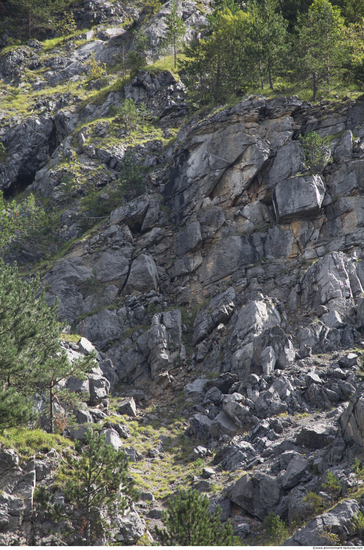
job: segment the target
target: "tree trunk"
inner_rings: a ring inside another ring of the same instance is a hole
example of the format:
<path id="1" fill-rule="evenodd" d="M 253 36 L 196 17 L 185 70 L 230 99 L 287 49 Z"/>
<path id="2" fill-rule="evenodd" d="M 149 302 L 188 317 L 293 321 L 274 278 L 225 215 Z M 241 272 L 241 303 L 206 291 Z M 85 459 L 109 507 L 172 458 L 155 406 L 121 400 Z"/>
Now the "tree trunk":
<path id="1" fill-rule="evenodd" d="M 53 391 L 53 381 L 51 381 L 50 384 L 50 433 L 53 433 L 54 429 L 53 424 L 53 398 L 54 400 Z"/>
<path id="2" fill-rule="evenodd" d="M 31 39 L 32 20 L 31 12 L 29 9 L 28 16 L 28 38 Z"/>
<path id="3" fill-rule="evenodd" d="M 271 90 L 274 90 L 273 80 L 272 76 L 271 65 L 270 61 L 268 59 L 268 71 L 269 81 L 269 85 Z"/>
<path id="4" fill-rule="evenodd" d="M 313 101 L 316 101 L 317 89 L 317 77 L 315 72 L 312 73 L 313 85 Z"/>
<path id="5" fill-rule="evenodd" d="M 262 73 L 261 60 L 259 60 L 259 70 L 261 85 L 262 90 L 264 90 L 264 84 L 263 77 Z"/>
<path id="6" fill-rule="evenodd" d="M 176 40 L 174 40 L 173 48 L 174 50 L 174 67 L 176 70 L 177 52 L 177 47 Z"/>
<path id="7" fill-rule="evenodd" d="M 89 485 L 86 489 L 87 493 L 86 504 L 86 545 L 90 547 L 91 541 L 91 520 L 90 499 L 90 487 L 91 483 L 90 472 L 88 478 L 88 483 Z"/>

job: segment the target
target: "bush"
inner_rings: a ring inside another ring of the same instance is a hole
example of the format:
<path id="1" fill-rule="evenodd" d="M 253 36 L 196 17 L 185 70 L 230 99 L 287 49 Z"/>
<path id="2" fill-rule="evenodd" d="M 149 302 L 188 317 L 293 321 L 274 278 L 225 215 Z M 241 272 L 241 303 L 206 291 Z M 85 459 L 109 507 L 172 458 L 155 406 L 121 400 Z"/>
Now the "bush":
<path id="1" fill-rule="evenodd" d="M 88 60 L 88 64 L 90 68 L 90 74 L 89 76 L 90 80 L 94 81 L 106 76 L 106 63 L 102 63 L 96 60 L 93 52 L 91 52 L 91 57 L 89 61 Z"/>
<path id="2" fill-rule="evenodd" d="M 286 525 L 279 515 L 274 515 L 272 511 L 266 517 L 263 524 L 264 528 L 265 528 L 269 538 L 269 544 L 277 546 L 281 544 L 285 540 L 288 538 L 288 530 Z"/>
<path id="3" fill-rule="evenodd" d="M 364 536 L 364 517 L 361 511 L 358 511 L 357 515 L 352 518 L 352 521 L 354 524 L 357 535 L 361 538 Z"/>
<path id="4" fill-rule="evenodd" d="M 303 151 L 303 160 L 307 169 L 313 174 L 321 173 L 327 164 L 331 161 L 330 152 L 330 140 L 328 136 L 322 138 L 315 132 L 310 132 L 304 136 L 300 135 L 299 138 Z"/>
<path id="5" fill-rule="evenodd" d="M 120 182 L 123 190 L 127 193 L 132 193 L 138 196 L 144 192 L 143 183 L 142 185 L 144 171 L 145 169 L 138 161 L 134 153 L 130 149 L 126 151 L 123 161 L 123 166 L 120 172 Z"/>
<path id="6" fill-rule="evenodd" d="M 337 476 L 331 472 L 329 471 L 326 475 L 326 482 L 322 486 L 324 490 L 330 494 L 332 502 L 333 501 L 338 500 L 341 490 L 341 485 L 339 480 Z"/>
<path id="7" fill-rule="evenodd" d="M 134 488 L 134 481 L 128 476 L 128 459 L 125 453 L 120 448 L 117 452 L 111 445 L 106 444 L 106 436 L 90 429 L 85 436 L 85 445 L 79 442 L 75 445 L 79 456 L 74 456 L 70 454 L 66 457 L 66 464 L 61 467 L 62 474 L 66 476 L 65 493 L 67 500 L 77 506 L 78 513 L 78 532 L 86 536 L 86 545 L 89 546 L 94 541 L 96 533 L 103 521 L 100 512 L 101 507 L 110 519 L 115 511 L 123 514 L 136 498 L 137 494 Z"/>
<path id="8" fill-rule="evenodd" d="M 218 507 L 214 514 L 208 512 L 209 500 L 206 496 L 200 495 L 197 490 L 190 490 L 186 492 L 182 492 L 180 496 L 176 496 L 169 501 L 169 507 L 168 511 L 163 513 L 162 518 L 166 529 L 161 530 L 156 527 L 155 532 L 162 545 L 169 546 L 175 545 L 180 546 L 217 546 L 222 545 L 229 546 L 237 544 L 239 542 L 237 538 L 233 536 L 233 529 L 229 521 L 223 525 L 220 520 L 221 509 Z"/>

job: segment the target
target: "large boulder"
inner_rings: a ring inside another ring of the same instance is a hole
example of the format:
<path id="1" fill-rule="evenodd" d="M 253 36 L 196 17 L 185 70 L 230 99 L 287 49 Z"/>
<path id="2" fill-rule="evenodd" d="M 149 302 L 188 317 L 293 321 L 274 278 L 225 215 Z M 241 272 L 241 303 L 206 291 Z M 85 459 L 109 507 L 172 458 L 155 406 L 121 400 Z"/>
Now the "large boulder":
<path id="1" fill-rule="evenodd" d="M 245 441 L 238 436 L 235 436 L 231 441 L 218 450 L 214 458 L 214 464 L 221 464 L 222 470 L 233 471 L 242 469 L 259 455 L 251 444 Z"/>
<path id="2" fill-rule="evenodd" d="M 278 223 L 285 223 L 301 217 L 308 217 L 316 215 L 320 209 L 324 198 L 325 190 L 321 177 L 316 175 L 308 176 L 297 176 L 284 181 L 279 182 L 275 188 L 273 194 L 273 205 Z"/>
<path id="3" fill-rule="evenodd" d="M 124 290 L 124 294 L 131 294 L 135 291 L 145 293 L 151 290 L 158 291 L 159 278 L 157 268 L 153 259 L 150 255 L 142 254 L 134 260 L 131 266 L 130 273 Z"/>
<path id="4" fill-rule="evenodd" d="M 301 480 L 305 474 L 308 469 L 310 465 L 309 461 L 302 457 L 294 456 L 289 463 L 286 471 L 282 479 L 282 487 L 287 490 L 292 488 L 296 486 Z"/>
<path id="5" fill-rule="evenodd" d="M 193 222 L 187 226 L 184 230 L 177 235 L 176 242 L 176 254 L 181 256 L 189 252 L 193 252 L 200 247 L 202 243 L 201 231 L 200 222 Z"/>
<path id="6" fill-rule="evenodd" d="M 274 512 L 276 507 L 279 503 L 281 495 L 281 491 L 279 483 L 273 477 L 263 473 L 257 472 L 252 475 L 246 474 L 244 475 L 228 489 L 228 495 L 230 500 L 242 508 L 247 512 L 263 520 L 269 512 Z"/>
<path id="7" fill-rule="evenodd" d="M 79 334 L 83 334 L 86 338 L 94 343 L 99 349 L 103 349 L 107 343 L 120 338 L 124 333 L 124 317 L 115 310 L 109 310 L 105 309 L 79 322 L 76 329 Z"/>

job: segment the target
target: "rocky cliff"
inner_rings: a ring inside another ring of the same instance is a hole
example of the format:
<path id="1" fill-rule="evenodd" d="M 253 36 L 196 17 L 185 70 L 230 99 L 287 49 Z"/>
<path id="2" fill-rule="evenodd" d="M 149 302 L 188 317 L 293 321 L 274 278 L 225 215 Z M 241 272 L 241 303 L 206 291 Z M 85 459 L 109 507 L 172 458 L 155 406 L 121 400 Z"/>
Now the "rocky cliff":
<path id="1" fill-rule="evenodd" d="M 362 544 L 351 518 L 363 510 L 361 466 L 364 446 L 362 388 L 364 308 L 363 292 L 364 198 L 364 102 L 348 100 L 314 105 L 296 98 L 250 96 L 232 106 L 190 114 L 183 84 L 169 70 L 142 70 L 125 87 L 111 70 L 108 83 L 89 84 L 86 62 L 91 53 L 112 67 L 123 35 L 121 13 L 105 13 L 96 2 L 81 6 L 77 18 L 99 15 L 97 30 L 81 35 L 82 45 L 69 40 L 48 51 L 37 40 L 0 55 L 0 72 L 2 97 L 0 138 L 6 150 L 0 166 L 0 187 L 9 196 L 20 191 L 33 192 L 48 210 L 56 208 L 61 221 L 58 238 L 69 245 L 58 259 L 46 258 L 42 265 L 42 281 L 49 303 L 59 298 L 59 318 L 83 339 L 64 343 L 71 357 L 97 349 L 99 365 L 86 381 L 68 380 L 68 388 L 89 391 L 90 399 L 83 410 L 76 411 L 77 425 L 65 429 L 67 437 L 83 439 L 88 423 L 103 423 L 110 444 L 125 448 L 142 497 L 113 530 L 113 540 L 132 545 L 139 540 L 152 541 L 152 527 L 160 519 L 167 495 L 191 485 L 209 496 L 211 510 L 220 504 L 224 521 L 231 517 L 236 534 L 247 544 L 262 544 L 261 524 L 271 511 L 289 525 L 288 545 Z M 83 541 L 67 538 L 33 501 L 34 488 L 51 485 L 60 456 L 56 449 L 19 464 L 19 456 L 1 444 L 0 540 L 2 544 L 77 544 Z M 131 151 L 145 168 L 142 193 L 127 190 L 109 214 L 90 221 L 83 198 L 96 189 L 99 203 L 112 198 L 126 152 Z M 313 131 L 330 138 L 332 158 L 320 176 L 305 171 L 299 135 Z M 140 133 L 123 128 L 115 114 L 125 97 L 146 105 L 155 123 Z M 7 252 L 6 261 L 17 262 L 30 271 L 45 254 L 40 248 L 26 246 Z M 196 31 L 204 19 L 193 2 L 186 2 L 184 17 Z M 149 25 L 150 34 L 163 32 L 163 10 Z M 335 476 L 341 488 L 333 495 L 327 475 Z"/>

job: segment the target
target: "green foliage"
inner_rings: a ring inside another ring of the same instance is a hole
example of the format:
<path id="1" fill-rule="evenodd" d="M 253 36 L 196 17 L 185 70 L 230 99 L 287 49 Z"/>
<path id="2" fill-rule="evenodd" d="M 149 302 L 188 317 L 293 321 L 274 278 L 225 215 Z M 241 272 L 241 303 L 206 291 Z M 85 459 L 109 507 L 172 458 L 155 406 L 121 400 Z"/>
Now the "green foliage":
<path id="1" fill-rule="evenodd" d="M 20 455 L 22 459 L 27 460 L 33 456 L 46 453 L 53 449 L 59 452 L 63 452 L 63 450 L 74 445 L 74 443 L 68 439 L 57 434 L 50 434 L 40 429 L 28 429 L 23 427 L 21 428 L 12 428 L 3 430 L 0 436 L 0 443 L 6 448 L 12 448 Z"/>
<path id="2" fill-rule="evenodd" d="M 36 204 L 34 195 L 30 195 L 19 203 L 14 200 L 9 202 L 3 201 L 3 195 L 0 191 L 0 250 L 4 251 L 10 247 L 14 246 L 29 245 L 34 251 L 42 247 L 44 253 L 57 251 L 59 239 L 57 231 L 60 225 L 59 218 L 55 209 L 48 213 L 42 208 Z"/>
<path id="3" fill-rule="evenodd" d="M 340 10 L 327 0 L 314 0 L 307 13 L 298 16 L 296 31 L 298 35 L 297 46 L 296 69 L 299 80 L 310 80 L 312 84 L 313 101 L 316 100 L 318 90 L 322 86 L 329 92 L 332 78 L 341 76 L 346 52 L 345 45 L 342 40 L 343 19 L 340 15 Z"/>
<path id="4" fill-rule="evenodd" d="M 5 162 L 5 161 L 7 157 L 7 152 L 5 147 L 3 143 L 1 141 L 0 144 L 0 162 Z"/>
<path id="5" fill-rule="evenodd" d="M 322 486 L 324 490 L 330 494 L 332 502 L 335 502 L 339 497 L 341 490 L 341 485 L 339 480 L 337 476 L 330 471 L 326 474 L 326 482 Z"/>
<path id="6" fill-rule="evenodd" d="M 244 38 L 247 42 L 246 54 L 254 61 L 254 69 L 258 74 L 261 87 L 263 91 L 265 81 L 268 80 L 270 89 L 274 90 L 274 77 L 278 75 L 282 70 L 286 60 L 288 44 L 287 27 L 288 23 L 278 10 L 278 0 L 265 0 L 261 3 L 254 0 L 248 6 L 248 13 L 250 17 L 250 22 L 247 36 Z"/>
<path id="7" fill-rule="evenodd" d="M 106 437 L 95 431 L 89 430 L 85 437 L 85 444 L 77 443 L 76 448 L 79 456 L 73 456 L 70 452 L 66 458 L 66 464 L 61 467 L 61 472 L 66 478 L 64 490 L 66 499 L 77 506 L 80 516 L 77 527 L 79 532 L 86 536 L 86 545 L 88 546 L 94 542 L 96 532 L 102 522 L 100 509 L 103 508 L 107 510 L 109 518 L 117 511 L 123 513 L 136 497 L 136 492 L 134 488 L 134 482 L 128 477 L 128 458 L 120 448 L 117 452 L 111 445 L 106 445 Z"/>
<path id="8" fill-rule="evenodd" d="M 222 545 L 228 546 L 235 545 L 238 541 L 233 535 L 233 529 L 229 521 L 223 525 L 220 520 L 221 509 L 218 507 L 214 514 L 208 512 L 209 501 L 208 497 L 200 495 L 197 490 L 190 490 L 186 492 L 182 492 L 180 496 L 176 496 L 169 500 L 169 506 L 168 511 L 163 513 L 162 518 L 166 529 L 155 528 L 155 532 L 162 545 L 167 546 L 217 546 Z"/>
<path id="9" fill-rule="evenodd" d="M 73 12 L 68 12 L 64 11 L 62 19 L 58 22 L 57 27 L 59 30 L 61 36 L 68 36 L 76 32 L 77 30 L 77 26 L 74 17 Z"/>
<path id="10" fill-rule="evenodd" d="M 325 508 L 324 503 L 322 497 L 318 495 L 319 494 L 313 492 L 309 492 L 304 498 L 303 501 L 309 504 L 310 508 L 311 508 L 310 512 L 310 516 L 316 516 L 320 514 L 324 511 Z"/>
<path id="11" fill-rule="evenodd" d="M 252 62 L 246 50 L 245 37 L 249 31 L 249 16 L 240 10 L 233 14 L 226 8 L 218 12 L 214 19 L 210 18 L 210 31 L 207 37 L 185 46 L 183 53 L 185 58 L 178 63 L 181 75 L 188 88 L 189 95 L 192 101 L 201 104 L 218 103 L 227 101 L 235 95 L 241 95 L 255 76 L 252 70 Z M 234 55 L 230 55 L 233 50 Z"/>
<path id="12" fill-rule="evenodd" d="M 364 517 L 361 511 L 357 511 L 359 512 L 352 519 L 352 521 L 355 527 L 356 533 L 361 539 L 364 535 Z"/>
<path id="13" fill-rule="evenodd" d="M 120 171 L 120 182 L 123 189 L 128 193 L 132 193 L 138 196 L 144 192 L 143 180 L 144 172 L 145 168 L 139 163 L 133 151 L 130 149 L 125 152 L 123 161 L 123 165 Z"/>
<path id="14" fill-rule="evenodd" d="M 57 19 L 56 14 L 61 11 L 70 2 L 66 0 L 9 0 L 8 3 L 13 19 L 18 31 L 18 36 L 26 37 L 29 39 L 33 37 L 35 33 L 42 33 L 57 27 Z"/>
<path id="15" fill-rule="evenodd" d="M 307 168 L 313 174 L 321 173 L 327 164 L 331 160 L 330 153 L 330 147 L 331 141 L 328 135 L 322 138 L 315 132 L 310 132 L 303 136 L 301 134 L 299 137 L 303 152 L 303 160 Z"/>
<path id="16" fill-rule="evenodd" d="M 26 282 L 22 281 L 17 268 L 6 265 L 0 259 L 0 405 L 0 429 L 23 425 L 34 419 L 35 415 L 32 406 L 32 398 L 36 392 L 47 392 L 49 404 L 48 410 L 50 431 L 53 432 L 54 424 L 54 402 L 56 394 L 65 401 L 69 392 L 60 389 L 59 383 L 70 375 L 80 376 L 91 366 L 93 358 L 86 358 L 81 361 L 69 362 L 66 352 L 60 347 L 59 336 L 62 328 L 56 320 L 58 301 L 50 308 L 45 300 L 45 292 L 40 293 L 40 282 L 38 277 Z"/>
<path id="17" fill-rule="evenodd" d="M 88 62 L 90 69 L 89 77 L 91 81 L 94 81 L 106 76 L 106 63 L 100 63 L 102 62 L 96 60 L 95 57 L 94 52 L 91 52 L 91 57 L 89 61 Z"/>
<path id="18" fill-rule="evenodd" d="M 286 525 L 284 522 L 278 515 L 274 515 L 271 511 L 264 520 L 264 528 L 266 529 L 269 539 L 269 544 L 277 546 L 281 545 L 288 537 L 288 530 Z"/>
<path id="19" fill-rule="evenodd" d="M 355 461 L 353 467 L 353 473 L 354 473 L 358 476 L 362 476 L 364 473 L 364 467 L 359 459 L 356 456 Z"/>
<path id="20" fill-rule="evenodd" d="M 364 16 L 364 0 L 344 0 L 343 5 L 343 11 L 345 18 L 348 23 L 359 24 L 362 20 Z"/>
<path id="21" fill-rule="evenodd" d="M 151 19 L 158 13 L 162 6 L 162 4 L 158 1 L 160 0 L 146 0 L 143 4 L 143 11 L 145 14 L 145 21 L 149 21 Z"/>
<path id="22" fill-rule="evenodd" d="M 137 122 L 139 122 L 140 118 L 139 112 L 133 99 L 129 98 L 124 101 L 124 102 L 119 108 L 117 112 L 117 117 L 115 118 L 115 122 L 119 123 L 125 126 L 127 130 L 130 130 L 136 126 Z"/>
<path id="23" fill-rule="evenodd" d="M 130 71 L 130 75 L 133 76 L 141 69 L 146 65 L 147 61 L 147 52 L 150 46 L 150 41 L 148 36 L 143 29 L 138 31 L 135 35 L 133 43 L 133 49 L 129 50 L 126 57 L 125 64 L 126 69 Z"/>
<path id="24" fill-rule="evenodd" d="M 166 27 L 164 36 L 161 42 L 161 49 L 167 52 L 171 49 L 173 53 L 174 59 L 174 69 L 177 65 L 177 53 L 183 42 L 186 30 L 186 27 L 181 17 L 178 13 L 178 5 L 176 0 L 171 4 L 170 13 L 165 17 L 165 21 Z"/>

